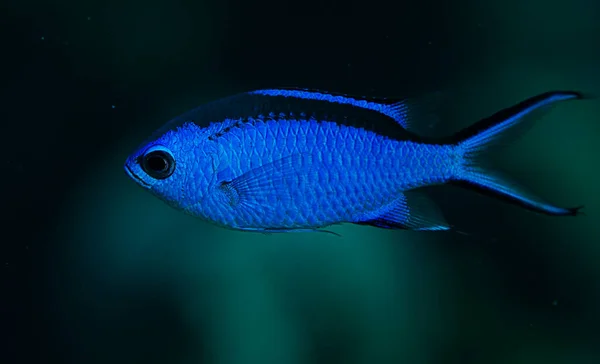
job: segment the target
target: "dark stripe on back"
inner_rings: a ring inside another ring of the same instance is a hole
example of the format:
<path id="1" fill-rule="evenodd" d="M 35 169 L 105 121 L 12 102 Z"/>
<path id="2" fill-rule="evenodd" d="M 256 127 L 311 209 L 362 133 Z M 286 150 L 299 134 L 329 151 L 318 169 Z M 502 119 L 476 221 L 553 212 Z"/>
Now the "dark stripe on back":
<path id="1" fill-rule="evenodd" d="M 249 92 L 235 95 L 204 104 L 173 119 L 155 132 L 154 137 L 176 128 L 187 122 L 192 122 L 202 127 L 207 127 L 210 123 L 221 122 L 228 119 L 239 120 L 243 123 L 261 120 L 308 120 L 312 118 L 318 121 L 328 121 L 351 127 L 368 130 L 395 140 L 402 140 L 421 141 L 419 137 L 407 131 L 393 118 L 379 111 L 359 106 L 358 104 L 333 102 L 323 99 L 294 97 L 281 95 L 273 96 Z M 396 101 L 372 98 L 354 98 L 359 101 L 394 103 Z M 339 96 L 350 97 L 344 95 Z"/>

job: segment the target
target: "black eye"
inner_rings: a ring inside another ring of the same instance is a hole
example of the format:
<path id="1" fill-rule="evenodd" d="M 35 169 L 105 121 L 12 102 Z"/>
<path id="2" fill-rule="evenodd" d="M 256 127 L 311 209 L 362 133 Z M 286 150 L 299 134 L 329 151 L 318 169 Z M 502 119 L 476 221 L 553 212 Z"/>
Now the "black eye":
<path id="1" fill-rule="evenodd" d="M 143 156 L 141 166 L 144 171 L 150 176 L 156 179 L 163 179 L 167 178 L 172 175 L 175 169 L 175 161 L 172 155 L 166 151 L 162 150 L 156 150 L 148 153 Z"/>

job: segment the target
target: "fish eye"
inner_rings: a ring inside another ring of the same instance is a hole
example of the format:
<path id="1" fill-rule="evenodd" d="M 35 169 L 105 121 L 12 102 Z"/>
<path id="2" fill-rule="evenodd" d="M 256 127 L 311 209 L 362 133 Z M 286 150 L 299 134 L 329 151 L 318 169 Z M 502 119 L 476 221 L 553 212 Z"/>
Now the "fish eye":
<path id="1" fill-rule="evenodd" d="M 173 156 L 170 151 L 163 147 L 154 147 L 146 151 L 142 157 L 140 165 L 145 172 L 151 177 L 157 179 L 165 179 L 172 175 L 175 169 L 175 161 Z"/>

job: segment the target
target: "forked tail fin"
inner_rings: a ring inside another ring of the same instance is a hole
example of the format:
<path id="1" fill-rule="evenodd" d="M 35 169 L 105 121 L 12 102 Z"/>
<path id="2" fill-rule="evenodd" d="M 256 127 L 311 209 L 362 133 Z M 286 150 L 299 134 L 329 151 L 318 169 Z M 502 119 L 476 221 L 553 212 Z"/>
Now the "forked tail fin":
<path id="1" fill-rule="evenodd" d="M 513 139 L 538 116 L 541 111 L 545 111 L 552 105 L 560 101 L 586 98 L 583 94 L 573 91 L 552 91 L 535 96 L 510 107 L 502 110 L 462 130 L 453 136 L 450 142 L 458 147 L 463 157 L 463 167 L 451 183 L 460 185 L 502 199 L 506 201 L 543 214 L 558 216 L 572 216 L 577 215 L 582 206 L 567 208 L 559 207 L 549 203 L 522 188 L 503 175 L 483 166 L 482 154 L 487 148 L 500 142 Z"/>

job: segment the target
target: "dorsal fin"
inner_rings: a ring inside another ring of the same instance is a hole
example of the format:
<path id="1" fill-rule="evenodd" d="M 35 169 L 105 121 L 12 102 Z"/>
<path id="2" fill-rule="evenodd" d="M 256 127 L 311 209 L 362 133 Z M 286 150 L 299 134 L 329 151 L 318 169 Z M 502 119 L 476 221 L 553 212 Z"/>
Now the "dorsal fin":
<path id="1" fill-rule="evenodd" d="M 391 139 L 405 141 L 425 142 L 429 135 L 418 132 L 435 122 L 436 118 L 431 97 L 419 98 L 391 99 L 372 97 L 360 97 L 313 90 L 291 89 L 264 89 L 237 94 L 210 102 L 195 108 L 174 118 L 157 131 L 155 135 L 164 133 L 169 130 L 173 130 L 186 123 L 193 123 L 204 129 L 210 124 L 224 123 L 221 126 L 212 126 L 210 136 L 216 139 L 244 125 L 269 120 L 290 120 L 301 121 L 332 122 L 342 125 L 367 130 Z"/>
<path id="2" fill-rule="evenodd" d="M 315 89 L 291 88 L 280 88 L 278 89 L 265 89 L 253 91 L 248 93 L 258 95 L 288 97 L 307 100 L 314 100 L 323 101 L 345 105 L 349 105 L 369 110 L 375 111 L 391 118 L 406 130 L 417 134 L 421 134 L 438 122 L 438 118 L 435 112 L 439 104 L 441 93 L 437 92 L 417 97 L 393 98 L 386 98 L 370 96 L 360 96 L 331 92 Z"/>

